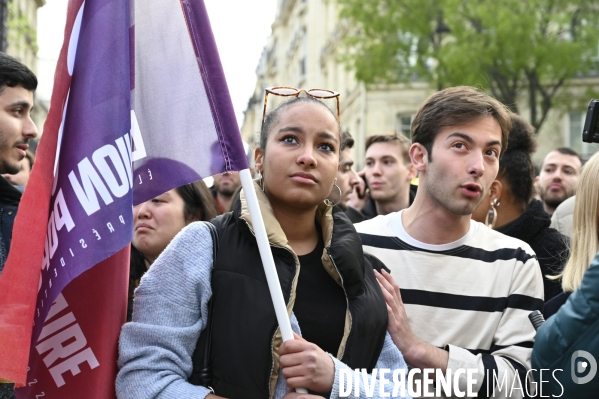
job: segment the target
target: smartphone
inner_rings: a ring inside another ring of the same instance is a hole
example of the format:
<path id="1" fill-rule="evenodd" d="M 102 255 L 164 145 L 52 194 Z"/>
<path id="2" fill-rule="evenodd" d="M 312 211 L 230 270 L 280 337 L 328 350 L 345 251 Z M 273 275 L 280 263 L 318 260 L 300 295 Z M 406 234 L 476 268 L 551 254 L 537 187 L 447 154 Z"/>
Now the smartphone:
<path id="1" fill-rule="evenodd" d="M 360 176 L 364 182 L 365 186 L 364 194 L 360 195 L 358 192 L 358 197 L 359 199 L 363 199 L 365 196 L 365 194 L 369 192 L 368 182 L 367 181 L 365 176 Z"/>
<path id="2" fill-rule="evenodd" d="M 583 142 L 592 143 L 599 143 L 599 100 L 592 99 L 589 104 L 582 135 Z"/>

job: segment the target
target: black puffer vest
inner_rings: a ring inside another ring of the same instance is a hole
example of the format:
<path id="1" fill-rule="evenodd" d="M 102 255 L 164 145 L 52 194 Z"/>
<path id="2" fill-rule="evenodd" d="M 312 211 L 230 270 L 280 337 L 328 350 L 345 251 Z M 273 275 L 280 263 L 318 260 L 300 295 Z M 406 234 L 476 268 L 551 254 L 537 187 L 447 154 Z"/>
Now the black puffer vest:
<path id="1" fill-rule="evenodd" d="M 243 199 L 237 203 L 234 210 L 213 220 L 218 232 L 219 247 L 215 261 L 212 278 L 211 340 L 209 362 L 212 374 L 212 387 L 217 395 L 229 398 L 260 399 L 273 397 L 279 369 L 278 350 L 282 341 L 255 238 Z M 322 207 L 316 214 L 321 223 L 325 244 L 323 263 L 326 270 L 343 286 L 348 304 L 344 334 L 337 357 L 352 368 L 365 368 L 370 370 L 375 366 L 382 348 L 388 321 L 385 302 L 373 272 L 373 268 L 380 269 L 385 267 L 373 256 L 363 254 L 361 242 L 350 221 L 338 207 L 333 209 Z M 262 210 L 277 271 L 289 314 L 293 308 L 299 265 L 298 259 L 291 249 L 263 194 L 259 192 Z M 202 357 L 194 355 L 194 373 L 199 369 L 196 363 Z"/>

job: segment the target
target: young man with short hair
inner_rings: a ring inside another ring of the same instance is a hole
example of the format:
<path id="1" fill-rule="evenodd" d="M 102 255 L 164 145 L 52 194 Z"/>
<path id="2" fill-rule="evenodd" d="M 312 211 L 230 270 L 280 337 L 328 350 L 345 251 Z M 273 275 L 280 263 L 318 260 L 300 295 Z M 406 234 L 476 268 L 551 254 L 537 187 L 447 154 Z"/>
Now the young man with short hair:
<path id="1" fill-rule="evenodd" d="M 33 107 L 33 94 L 37 86 L 37 80 L 34 74 L 23 64 L 4 53 L 0 53 L 0 174 L 17 174 L 22 168 L 22 161 L 25 157 L 29 141 L 37 137 L 37 129 L 31 118 L 31 111 Z M 5 179 L 0 176 L 0 207 L 2 227 L 0 231 L 0 273 L 4 265 L 10 246 L 14 219 L 21 196 L 21 192 Z"/>
<path id="2" fill-rule="evenodd" d="M 386 291 L 392 293 L 389 329 L 395 343 L 404 355 L 408 364 L 416 368 L 434 368 L 454 373 L 460 369 L 476 369 L 474 391 L 485 397 L 491 397 L 496 382 L 506 381 L 509 388 L 496 392 L 494 398 L 523 397 L 535 331 L 528 319 L 530 311 L 543 309 L 543 284 L 539 266 L 534 253 L 526 243 L 494 231 L 470 218 L 498 173 L 499 157 L 506 146 L 511 124 L 508 112 L 501 103 L 476 89 L 468 87 L 454 87 L 432 94 L 420 108 L 412 124 L 412 145 L 409 152 L 412 163 L 419 174 L 419 187 L 413 203 L 409 208 L 370 220 L 356 225 L 366 252 L 376 256 L 385 263 L 401 288 L 393 288 L 390 275 L 378 276 Z M 465 375 L 459 379 L 463 388 L 467 380 Z"/>
<path id="3" fill-rule="evenodd" d="M 551 216 L 556 208 L 565 200 L 575 195 L 579 174 L 582 164 L 582 160 L 577 152 L 567 147 L 560 147 L 548 153 L 542 163 L 539 175 L 535 181 L 538 193 L 543 203 L 544 210 Z"/>
<path id="4" fill-rule="evenodd" d="M 216 202 L 218 208 L 221 214 L 227 212 L 231 209 L 231 205 L 234 199 L 234 195 L 241 186 L 241 180 L 240 182 L 239 172 L 236 171 L 213 175 L 214 184 L 211 190 Z"/>
<path id="5" fill-rule="evenodd" d="M 37 86 L 37 78 L 27 67 L 12 57 L 0 51 L 0 174 L 17 174 L 21 169 L 23 159 L 29 146 L 29 141 L 37 137 L 37 129 L 31 118 L 31 111 L 33 107 L 33 94 Z M 17 210 L 21 197 L 21 191 L 16 188 L 4 178 L 0 176 L 0 273 L 2 272 L 10 247 L 14 222 Z M 0 384 L 0 398 L 14 398 L 13 384 Z"/>
<path id="6" fill-rule="evenodd" d="M 360 178 L 354 168 L 354 158 L 351 150 L 354 144 L 354 140 L 347 130 L 342 133 L 342 141 L 344 142 L 344 146 L 340 154 L 340 160 L 336 183 L 339 188 L 339 193 L 335 191 L 332 195 L 332 200 L 337 203 L 337 205 L 343 209 L 350 220 L 354 223 L 364 220 L 363 217 L 359 211 L 349 206 L 348 202 L 349 196 L 360 182 Z M 341 197 L 337 201 L 337 197 L 338 193 Z"/>
<path id="7" fill-rule="evenodd" d="M 410 182 L 417 174 L 411 163 L 409 154 L 410 140 L 401 135 L 375 135 L 367 138 L 366 145 L 364 175 L 368 184 L 370 197 L 373 201 L 375 209 L 368 209 L 368 203 L 363 212 L 368 219 L 378 215 L 384 215 L 407 208 L 410 204 Z"/>

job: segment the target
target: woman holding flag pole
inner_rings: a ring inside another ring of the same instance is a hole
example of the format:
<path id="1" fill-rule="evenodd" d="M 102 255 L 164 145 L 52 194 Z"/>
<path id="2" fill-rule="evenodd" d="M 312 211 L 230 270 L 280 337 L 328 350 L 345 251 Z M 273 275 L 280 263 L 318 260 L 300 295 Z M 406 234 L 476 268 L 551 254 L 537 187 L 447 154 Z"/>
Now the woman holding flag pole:
<path id="1" fill-rule="evenodd" d="M 264 111 L 268 94 L 294 97 L 264 116 L 255 162 L 260 179 L 254 183 L 280 285 L 296 339 L 287 341 L 281 334 L 267 285 L 254 230 L 257 221 L 250 219 L 245 189 L 231 211 L 209 223 L 195 222 L 183 229 L 156 260 L 136 291 L 132 321 L 122 328 L 119 347 L 119 372 L 116 383 L 119 398 L 216 398 L 309 398 L 315 396 L 287 391 L 302 387 L 320 396 L 338 398 L 341 369 L 407 369 L 402 356 L 387 334 L 387 308 L 373 271 L 385 267 L 376 258 L 363 254 L 360 240 L 350 221 L 334 203 L 340 195 L 335 179 L 343 146 L 339 121 L 339 94 L 328 90 L 308 90 L 305 97 L 299 97 L 301 90 L 277 86 L 266 91 Z M 337 102 L 337 118 L 320 99 L 335 98 Z M 364 387 L 359 385 L 357 394 L 352 390 L 349 397 L 366 397 Z M 375 379 L 375 396 L 382 391 Z"/>

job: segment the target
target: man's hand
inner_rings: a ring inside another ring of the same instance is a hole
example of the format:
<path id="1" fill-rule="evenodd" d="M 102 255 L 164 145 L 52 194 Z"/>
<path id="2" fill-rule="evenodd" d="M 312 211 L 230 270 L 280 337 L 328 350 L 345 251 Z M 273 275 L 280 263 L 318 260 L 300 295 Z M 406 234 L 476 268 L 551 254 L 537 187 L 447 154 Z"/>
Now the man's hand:
<path id="1" fill-rule="evenodd" d="M 6 180 L 10 182 L 10 183 L 14 185 L 15 184 L 13 180 L 14 175 L 8 174 L 2 174 L 1 176 Z"/>
<path id="2" fill-rule="evenodd" d="M 280 365 L 288 387 L 294 389 L 299 387 L 304 388 L 321 393 L 326 393 L 331 391 L 334 382 L 335 370 L 334 362 L 329 355 L 316 345 L 305 340 L 294 332 L 295 339 L 284 342 L 279 349 L 280 359 Z M 304 396 L 291 396 L 294 398 L 304 398 Z M 305 396 L 306 399 L 310 399 L 310 396 Z"/>
<path id="3" fill-rule="evenodd" d="M 394 343 L 402 353 L 406 356 L 411 348 L 418 343 L 418 339 L 412 332 L 398 286 L 392 276 L 384 270 L 380 273 L 374 269 L 377 280 L 380 286 L 387 305 L 388 315 L 389 321 L 388 326 L 388 330 Z"/>
<path id="4" fill-rule="evenodd" d="M 388 330 L 394 343 L 402 353 L 407 363 L 413 367 L 420 368 L 439 368 L 445 373 L 449 357 L 448 352 L 433 346 L 421 340 L 412 332 L 401 296 L 399 286 L 389 273 L 384 270 L 380 273 L 374 269 L 375 274 L 380 286 L 387 305 L 388 315 L 389 320 L 388 325 Z"/>

